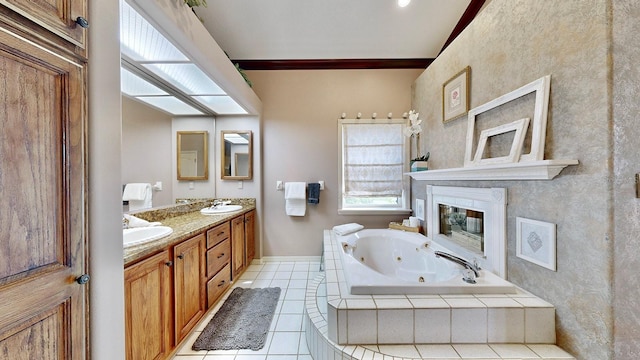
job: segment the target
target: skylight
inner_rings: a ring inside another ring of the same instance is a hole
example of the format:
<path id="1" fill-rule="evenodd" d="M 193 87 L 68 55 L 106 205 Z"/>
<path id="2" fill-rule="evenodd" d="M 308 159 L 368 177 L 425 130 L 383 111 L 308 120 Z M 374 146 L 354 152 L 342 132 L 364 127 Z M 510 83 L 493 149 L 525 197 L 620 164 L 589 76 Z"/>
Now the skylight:
<path id="1" fill-rule="evenodd" d="M 140 13 L 124 0 L 120 10 L 121 15 L 120 32 L 122 61 L 127 64 L 126 69 L 121 67 L 121 90 L 123 94 L 147 103 L 173 115 L 244 115 L 249 113 L 232 98 L 210 77 L 168 38 Z"/>

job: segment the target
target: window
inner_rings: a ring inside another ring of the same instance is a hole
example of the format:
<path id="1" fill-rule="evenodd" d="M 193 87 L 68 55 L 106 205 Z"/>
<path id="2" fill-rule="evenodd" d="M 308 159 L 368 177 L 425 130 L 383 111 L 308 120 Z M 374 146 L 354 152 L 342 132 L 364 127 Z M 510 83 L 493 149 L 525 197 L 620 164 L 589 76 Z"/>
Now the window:
<path id="1" fill-rule="evenodd" d="M 341 187 L 339 203 L 339 214 L 395 213 L 409 211 L 409 188 L 410 180 L 402 174 L 408 170 L 407 159 L 408 149 L 403 131 L 406 121 L 402 119 L 382 120 L 367 119 L 349 120 L 344 119 L 339 121 L 339 128 L 341 159 L 340 169 Z"/>

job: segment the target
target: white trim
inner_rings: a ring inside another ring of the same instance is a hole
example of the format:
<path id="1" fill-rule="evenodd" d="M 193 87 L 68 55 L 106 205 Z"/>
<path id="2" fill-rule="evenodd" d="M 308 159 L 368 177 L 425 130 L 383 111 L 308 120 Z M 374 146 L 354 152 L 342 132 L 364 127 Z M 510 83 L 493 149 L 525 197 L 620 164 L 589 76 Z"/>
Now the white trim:
<path id="1" fill-rule="evenodd" d="M 253 260 L 251 264 L 262 264 L 270 262 L 321 262 L 321 256 L 263 256 L 262 258 Z"/>
<path id="2" fill-rule="evenodd" d="M 478 257 L 480 255 L 455 244 L 445 236 L 440 234 L 440 223 L 438 213 L 439 204 L 457 205 L 469 209 L 484 212 L 484 258 L 479 260 L 483 269 L 490 271 L 506 279 L 506 217 L 507 193 L 505 188 L 479 188 L 451 187 L 427 185 L 427 236 L 441 245 L 470 260 Z"/>
<path id="3" fill-rule="evenodd" d="M 579 160 L 543 160 L 537 161 L 488 165 L 469 167 L 432 170 L 404 173 L 416 180 L 550 180 L 554 178 L 566 167 L 570 165 L 579 165 Z"/>

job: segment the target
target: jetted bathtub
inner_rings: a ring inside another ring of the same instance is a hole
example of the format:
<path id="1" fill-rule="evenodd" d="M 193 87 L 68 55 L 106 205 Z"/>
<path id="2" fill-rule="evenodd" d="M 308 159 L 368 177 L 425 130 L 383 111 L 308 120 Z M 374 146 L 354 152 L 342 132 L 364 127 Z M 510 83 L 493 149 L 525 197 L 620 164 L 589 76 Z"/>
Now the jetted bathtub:
<path id="1" fill-rule="evenodd" d="M 440 257 L 435 256 L 435 251 L 441 251 L 453 254 L 447 249 L 421 234 L 389 229 L 365 229 L 345 236 L 336 236 L 337 240 L 345 278 L 351 294 L 355 295 L 428 294 L 503 294 L 516 292 L 516 286 L 489 271 L 481 270 L 474 285 L 463 281 L 463 266 Z"/>

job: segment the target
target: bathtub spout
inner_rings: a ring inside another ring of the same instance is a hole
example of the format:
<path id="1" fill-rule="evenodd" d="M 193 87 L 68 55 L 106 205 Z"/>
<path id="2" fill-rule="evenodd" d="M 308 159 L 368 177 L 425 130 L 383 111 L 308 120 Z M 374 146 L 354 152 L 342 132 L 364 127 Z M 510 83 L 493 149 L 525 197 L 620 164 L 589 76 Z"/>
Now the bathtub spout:
<path id="1" fill-rule="evenodd" d="M 435 251 L 436 258 L 437 257 L 441 257 L 465 267 L 466 268 L 473 271 L 475 275 L 475 277 L 479 277 L 479 270 L 480 270 L 479 266 L 466 260 L 451 254 L 445 252 L 439 251 Z"/>

